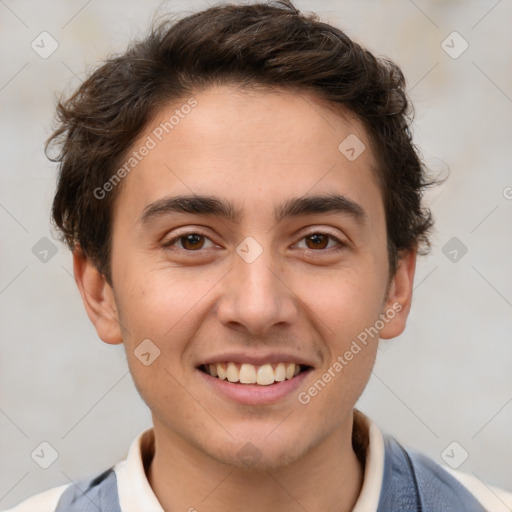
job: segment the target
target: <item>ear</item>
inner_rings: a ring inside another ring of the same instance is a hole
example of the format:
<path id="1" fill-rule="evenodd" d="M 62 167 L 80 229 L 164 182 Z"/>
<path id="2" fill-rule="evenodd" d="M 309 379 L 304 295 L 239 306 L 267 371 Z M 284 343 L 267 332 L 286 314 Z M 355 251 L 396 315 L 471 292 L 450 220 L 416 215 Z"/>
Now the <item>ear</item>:
<path id="1" fill-rule="evenodd" d="M 122 335 L 118 317 L 117 308 L 114 298 L 112 287 L 108 284 L 104 275 L 100 273 L 90 260 L 86 258 L 80 250 L 76 249 L 73 253 L 73 265 L 75 281 L 81 294 L 84 305 L 89 318 L 95 327 L 98 335 L 105 342 L 111 344 L 117 344 L 122 343 Z"/>
<path id="2" fill-rule="evenodd" d="M 383 328 L 380 332 L 380 338 L 387 339 L 393 338 L 401 334 L 405 330 L 406 322 L 411 307 L 413 286 L 417 255 L 417 248 L 402 252 L 399 257 L 399 261 L 397 270 L 390 283 L 388 295 L 382 313 L 387 319 Z"/>

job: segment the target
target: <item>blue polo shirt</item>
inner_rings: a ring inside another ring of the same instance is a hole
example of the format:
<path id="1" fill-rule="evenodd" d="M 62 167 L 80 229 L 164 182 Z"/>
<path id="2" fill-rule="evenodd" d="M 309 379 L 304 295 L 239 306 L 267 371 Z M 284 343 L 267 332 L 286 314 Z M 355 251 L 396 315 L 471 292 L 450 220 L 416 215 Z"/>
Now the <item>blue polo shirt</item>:
<path id="1" fill-rule="evenodd" d="M 490 486 L 471 475 L 440 465 L 417 451 L 407 449 L 391 436 L 384 433 L 365 415 L 355 408 L 354 413 L 353 444 L 365 461 L 363 486 L 352 512 L 510 512 L 512 508 L 512 493 Z M 78 483 L 63 485 L 33 496 L 7 512 L 164 512 L 146 477 L 143 461 L 151 458 L 154 447 L 154 434 L 152 427 L 139 434 L 132 443 L 127 458 L 95 477 Z"/>

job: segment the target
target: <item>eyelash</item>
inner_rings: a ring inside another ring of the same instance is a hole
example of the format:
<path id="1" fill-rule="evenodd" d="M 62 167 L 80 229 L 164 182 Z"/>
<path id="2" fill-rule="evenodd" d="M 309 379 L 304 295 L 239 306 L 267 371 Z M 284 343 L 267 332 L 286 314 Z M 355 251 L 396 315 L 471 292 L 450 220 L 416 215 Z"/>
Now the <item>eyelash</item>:
<path id="1" fill-rule="evenodd" d="M 337 252 L 344 249 L 347 244 L 343 242 L 333 235 L 329 233 L 321 231 L 313 231 L 301 237 L 300 241 L 305 239 L 314 235 L 325 235 L 331 240 L 335 241 L 339 245 L 333 248 L 333 247 L 326 249 L 310 249 L 306 248 L 305 250 L 310 253 Z M 211 241 L 207 234 L 198 229 L 197 230 L 186 232 L 178 235 L 163 244 L 162 243 L 162 248 L 167 248 L 171 247 L 174 243 L 185 237 L 189 235 L 197 235 L 202 236 L 206 238 Z M 190 253 L 199 252 L 203 249 L 193 250 L 189 250 L 182 248 L 178 249 Z"/>

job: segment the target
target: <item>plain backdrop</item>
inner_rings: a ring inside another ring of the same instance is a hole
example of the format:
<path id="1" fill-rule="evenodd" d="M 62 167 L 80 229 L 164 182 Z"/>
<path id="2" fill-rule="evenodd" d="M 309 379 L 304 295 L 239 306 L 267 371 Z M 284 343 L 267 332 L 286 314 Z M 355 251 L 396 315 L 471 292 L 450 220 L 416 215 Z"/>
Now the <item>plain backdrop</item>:
<path id="1" fill-rule="evenodd" d="M 402 67 L 416 111 L 414 136 L 432 173 L 450 178 L 426 196 L 438 223 L 431 254 L 419 260 L 411 315 L 404 335 L 382 343 L 373 375 L 357 406 L 404 445 L 421 450 L 439 463 L 446 463 L 446 453 L 460 463 L 459 469 L 497 486 L 512 489 L 512 337 L 512 229 L 511 113 L 512 109 L 511 23 L 512 7 L 510 0 L 448 1 L 399 0 L 379 1 L 296 1 L 298 9 L 317 12 L 324 21 L 332 22 L 378 55 L 390 57 Z M 155 12 L 189 13 L 209 6 L 206 1 L 174 2 L 68 1 L 4 0 L 0 1 L 0 63 L 1 161 L 0 218 L 2 233 L 0 277 L 1 350 L 0 457 L 0 507 L 6 508 L 37 491 L 97 474 L 124 457 L 133 438 L 150 424 L 150 414 L 133 387 L 122 346 L 108 346 L 99 340 L 86 315 L 72 276 L 72 261 L 69 251 L 53 239 L 49 218 L 57 168 L 44 157 L 43 145 L 52 128 L 55 99 L 62 92 L 70 93 L 107 54 L 123 51 L 131 38 L 143 36 Z M 59 455 L 49 469 L 43 469 L 30 457 L 43 441 L 49 443 Z M 46 52 L 59 45 L 46 59 L 33 49 L 44 36 Z"/>

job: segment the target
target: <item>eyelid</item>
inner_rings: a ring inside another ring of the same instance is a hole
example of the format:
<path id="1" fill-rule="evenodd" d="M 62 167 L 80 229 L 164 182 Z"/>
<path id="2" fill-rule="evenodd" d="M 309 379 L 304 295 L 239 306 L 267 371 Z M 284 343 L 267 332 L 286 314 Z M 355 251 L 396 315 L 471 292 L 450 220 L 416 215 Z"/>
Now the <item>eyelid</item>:
<path id="1" fill-rule="evenodd" d="M 335 251 L 340 250 L 348 246 L 348 242 L 344 241 L 340 236 L 332 234 L 330 231 L 323 228 L 320 228 L 309 231 L 301 236 L 297 243 L 301 242 L 306 238 L 316 234 L 325 235 L 336 242 L 337 246 L 326 249 L 318 249 L 318 250 L 306 248 L 304 250 L 314 253 L 328 253 Z"/>
<path id="2" fill-rule="evenodd" d="M 301 235 L 295 245 L 301 242 L 308 237 L 317 234 L 325 235 L 336 242 L 337 246 L 326 249 L 318 249 L 318 250 L 306 248 L 302 249 L 311 253 L 330 253 L 347 247 L 348 243 L 325 228 L 320 227 L 318 228 L 313 228 Z M 215 245 L 216 245 L 207 232 L 201 228 L 196 228 L 188 227 L 185 231 L 177 233 L 173 237 L 162 244 L 162 248 L 167 248 L 172 246 L 182 238 L 188 235 L 195 234 L 203 236 L 209 240 Z M 197 253 L 202 252 L 203 248 L 194 251 L 178 248 L 180 250 L 191 253 Z"/>
<path id="3" fill-rule="evenodd" d="M 214 244 L 215 244 L 207 232 L 201 228 L 192 228 L 188 227 L 185 231 L 175 234 L 172 238 L 162 243 L 162 247 L 166 248 L 171 246 L 182 238 L 188 235 L 195 234 L 203 236 L 208 239 Z M 201 251 L 201 249 L 194 251 L 187 251 L 184 249 L 178 248 L 187 252 L 197 252 Z"/>
<path id="4" fill-rule="evenodd" d="M 329 236 L 337 240 L 341 243 L 347 243 L 348 245 L 348 237 L 345 233 L 338 229 L 330 228 L 326 226 L 322 225 L 310 225 L 298 231 L 298 235 L 301 235 L 301 238 L 313 235 L 314 234 L 324 234 Z M 345 242 L 344 239 L 347 239 Z"/>

